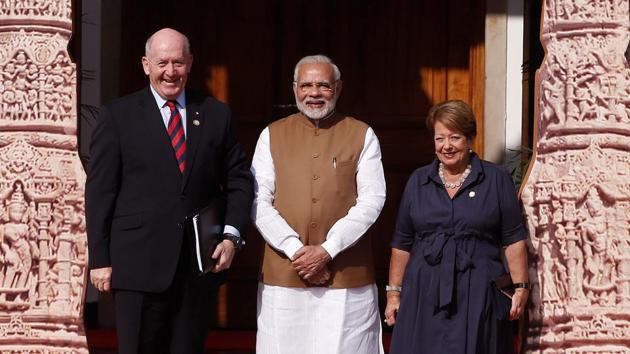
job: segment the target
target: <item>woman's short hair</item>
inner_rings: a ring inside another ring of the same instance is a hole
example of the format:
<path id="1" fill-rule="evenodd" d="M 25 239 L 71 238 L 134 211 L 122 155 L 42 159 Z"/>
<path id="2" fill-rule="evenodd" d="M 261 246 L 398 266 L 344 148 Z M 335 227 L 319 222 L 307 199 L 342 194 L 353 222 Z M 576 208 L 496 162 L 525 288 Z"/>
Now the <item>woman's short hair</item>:
<path id="1" fill-rule="evenodd" d="M 471 107 L 465 102 L 461 100 L 448 100 L 435 105 L 429 110 L 426 120 L 426 126 L 433 134 L 435 125 L 438 121 L 451 130 L 463 133 L 466 138 L 471 139 L 475 137 L 477 133 L 475 117 Z"/>

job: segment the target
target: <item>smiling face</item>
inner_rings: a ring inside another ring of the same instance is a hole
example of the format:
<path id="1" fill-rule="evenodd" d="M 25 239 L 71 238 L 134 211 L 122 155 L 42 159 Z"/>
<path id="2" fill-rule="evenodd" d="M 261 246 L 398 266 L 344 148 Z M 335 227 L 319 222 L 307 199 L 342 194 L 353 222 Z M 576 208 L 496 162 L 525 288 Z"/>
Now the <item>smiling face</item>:
<path id="1" fill-rule="evenodd" d="M 335 80 L 332 65 L 325 63 L 306 63 L 299 66 L 297 78 L 293 85 L 297 108 L 307 117 L 315 120 L 324 118 L 334 111 L 342 86 L 340 80 Z"/>
<path id="2" fill-rule="evenodd" d="M 160 96 L 168 100 L 177 98 L 183 92 L 192 63 L 192 56 L 188 51 L 185 44 L 185 37 L 175 30 L 165 29 L 155 33 L 150 41 L 150 45 L 146 54 L 142 59 L 143 68 L 145 73 L 149 78 L 151 85 Z"/>
<path id="3" fill-rule="evenodd" d="M 470 158 L 470 154 L 469 150 L 472 144 L 471 140 L 467 139 L 465 135 L 459 131 L 450 129 L 438 119 L 434 125 L 434 139 L 435 151 L 438 158 L 448 170 L 453 171 L 460 172 L 464 170 L 468 163 Z"/>

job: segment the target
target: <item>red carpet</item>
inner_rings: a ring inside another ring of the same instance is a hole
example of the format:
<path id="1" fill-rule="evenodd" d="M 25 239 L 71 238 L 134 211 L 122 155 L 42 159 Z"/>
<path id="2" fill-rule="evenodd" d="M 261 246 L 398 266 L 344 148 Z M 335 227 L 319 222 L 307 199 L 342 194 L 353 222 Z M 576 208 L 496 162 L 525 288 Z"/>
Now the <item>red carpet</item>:
<path id="1" fill-rule="evenodd" d="M 209 332 L 205 346 L 207 350 L 242 350 L 244 351 L 249 350 L 253 351 L 255 348 L 255 340 L 256 332 L 252 330 L 214 330 Z M 111 329 L 99 329 L 97 330 L 88 330 L 87 335 L 88 345 L 90 349 L 103 349 L 112 350 L 117 348 L 117 342 L 115 330 Z M 383 333 L 384 347 L 389 348 L 391 333 Z"/>
<path id="2" fill-rule="evenodd" d="M 214 330 L 209 333 L 206 342 L 205 349 L 216 350 L 255 350 L 255 331 L 223 330 Z M 90 349 L 117 349 L 117 342 L 115 330 L 111 329 L 103 329 L 101 330 L 88 330 L 87 335 L 88 345 Z"/>

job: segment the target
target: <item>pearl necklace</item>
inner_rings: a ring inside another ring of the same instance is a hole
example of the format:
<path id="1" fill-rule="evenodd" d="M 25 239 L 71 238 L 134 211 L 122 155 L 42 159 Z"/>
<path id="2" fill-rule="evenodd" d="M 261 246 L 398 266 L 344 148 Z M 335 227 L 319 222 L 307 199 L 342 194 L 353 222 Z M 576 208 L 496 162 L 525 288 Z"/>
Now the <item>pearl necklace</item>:
<path id="1" fill-rule="evenodd" d="M 450 189 L 455 189 L 461 187 L 461 186 L 465 180 L 469 175 L 471 171 L 471 166 L 469 163 L 466 168 L 460 177 L 456 182 L 447 182 L 444 176 L 444 165 L 440 161 L 439 166 L 438 173 L 441 180 L 445 188 Z"/>

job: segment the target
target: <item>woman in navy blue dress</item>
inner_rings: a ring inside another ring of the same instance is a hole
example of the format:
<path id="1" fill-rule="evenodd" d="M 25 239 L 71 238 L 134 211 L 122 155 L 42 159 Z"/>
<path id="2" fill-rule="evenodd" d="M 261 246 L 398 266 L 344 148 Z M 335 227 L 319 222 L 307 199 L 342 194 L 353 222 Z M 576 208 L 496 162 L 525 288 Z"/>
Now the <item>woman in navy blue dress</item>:
<path id="1" fill-rule="evenodd" d="M 385 316 L 387 324 L 394 325 L 390 354 L 508 354 L 513 352 L 512 333 L 509 321 L 521 316 L 526 306 L 529 290 L 526 246 L 524 240 L 527 235 L 523 224 L 515 189 L 509 175 L 499 167 L 478 157 L 471 148 L 476 132 L 475 117 L 470 107 L 464 101 L 452 100 L 434 106 L 429 112 L 426 126 L 433 132 L 436 158 L 432 164 L 416 169 L 409 179 L 402 198 L 392 243 L 392 250 Z M 514 288 L 514 294 L 511 299 L 496 290 L 491 282 L 506 273 L 501 254 L 505 256 Z"/>

